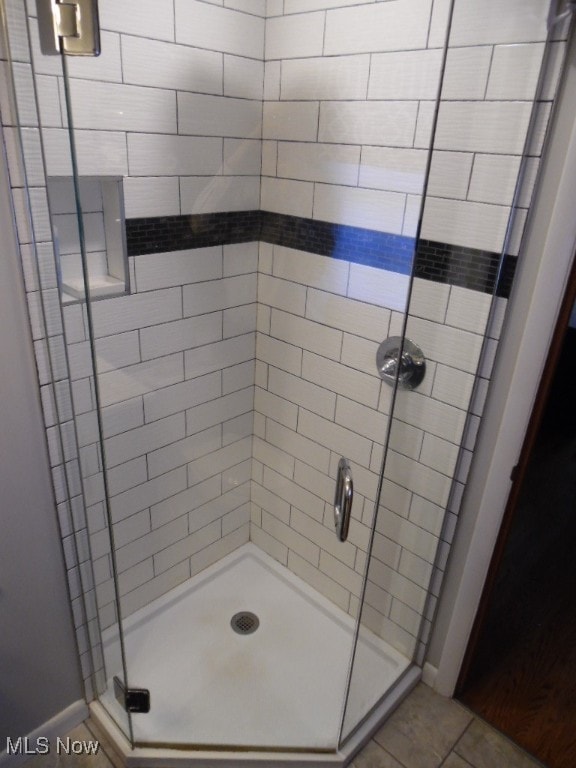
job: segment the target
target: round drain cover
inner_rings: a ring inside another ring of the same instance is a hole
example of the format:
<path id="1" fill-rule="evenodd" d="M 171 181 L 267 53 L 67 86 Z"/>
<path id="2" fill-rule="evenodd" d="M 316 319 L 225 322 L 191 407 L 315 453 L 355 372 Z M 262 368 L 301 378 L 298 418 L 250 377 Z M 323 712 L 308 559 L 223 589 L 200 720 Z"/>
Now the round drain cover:
<path id="1" fill-rule="evenodd" d="M 253 613 L 245 611 L 234 614 L 231 620 L 231 625 L 234 631 L 240 634 L 246 635 L 255 632 L 259 625 L 259 618 Z"/>

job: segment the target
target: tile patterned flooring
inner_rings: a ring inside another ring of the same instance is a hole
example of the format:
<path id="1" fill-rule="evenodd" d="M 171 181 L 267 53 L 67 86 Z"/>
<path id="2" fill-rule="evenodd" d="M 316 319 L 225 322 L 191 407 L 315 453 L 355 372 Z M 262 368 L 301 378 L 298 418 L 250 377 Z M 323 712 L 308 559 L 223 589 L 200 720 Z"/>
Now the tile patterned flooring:
<path id="1" fill-rule="evenodd" d="M 542 764 L 528 755 L 502 735 L 486 724 L 457 702 L 440 696 L 425 684 L 419 684 L 374 736 L 353 762 L 350 768 L 542 768 Z M 39 755 L 26 762 L 22 768 L 114 768 L 102 748 L 96 756 Z M 81 725 L 69 734 L 73 739 L 93 739 L 85 724 Z"/>
<path id="2" fill-rule="evenodd" d="M 473 714 L 458 702 L 440 696 L 425 684 L 419 684 L 374 736 L 352 764 L 356 768 L 540 768 L 541 764 Z"/>

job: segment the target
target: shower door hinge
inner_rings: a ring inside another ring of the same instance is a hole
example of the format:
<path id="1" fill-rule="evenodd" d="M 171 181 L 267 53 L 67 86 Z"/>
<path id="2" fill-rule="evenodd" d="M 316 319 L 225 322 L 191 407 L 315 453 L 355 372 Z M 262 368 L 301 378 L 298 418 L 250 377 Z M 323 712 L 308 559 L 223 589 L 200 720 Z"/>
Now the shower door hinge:
<path id="1" fill-rule="evenodd" d="M 67 2 L 59 0 L 36 0 L 37 4 L 40 41 L 42 53 L 50 55 L 59 54 L 89 56 L 98 56 L 100 52 L 100 39 L 98 9 L 98 0 L 71 0 Z"/>
<path id="2" fill-rule="evenodd" d="M 576 13 L 576 0 L 551 0 L 548 16 L 548 29 L 549 31 L 557 24 L 566 19 L 570 16 Z"/>
<path id="3" fill-rule="evenodd" d="M 150 711 L 150 692 L 146 689 L 126 688 L 122 681 L 115 675 L 113 679 L 115 697 L 126 711 L 132 713 L 146 713 Z"/>

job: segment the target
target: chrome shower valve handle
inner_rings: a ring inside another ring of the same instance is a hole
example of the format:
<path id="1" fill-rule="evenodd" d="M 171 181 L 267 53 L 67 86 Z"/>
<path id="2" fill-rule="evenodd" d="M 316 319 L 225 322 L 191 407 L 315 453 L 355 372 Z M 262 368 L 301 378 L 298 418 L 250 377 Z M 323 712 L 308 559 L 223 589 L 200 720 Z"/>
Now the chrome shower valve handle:
<path id="1" fill-rule="evenodd" d="M 424 378 L 426 370 L 426 362 L 421 349 L 409 339 L 398 336 L 388 338 L 379 345 L 376 357 L 376 363 L 379 374 L 384 381 L 392 387 L 398 379 L 398 388 L 403 389 L 414 389 L 421 383 Z"/>

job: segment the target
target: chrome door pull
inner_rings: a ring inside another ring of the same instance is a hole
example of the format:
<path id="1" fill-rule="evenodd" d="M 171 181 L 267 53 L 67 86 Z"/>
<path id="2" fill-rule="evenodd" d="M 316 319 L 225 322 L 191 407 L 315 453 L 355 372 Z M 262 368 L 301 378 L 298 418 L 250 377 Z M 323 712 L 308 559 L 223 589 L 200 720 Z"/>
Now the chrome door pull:
<path id="1" fill-rule="evenodd" d="M 350 466 L 346 458 L 342 457 L 339 462 L 338 466 L 334 504 L 334 518 L 337 538 L 343 542 L 347 539 L 350 521 L 353 497 L 353 480 Z"/>

